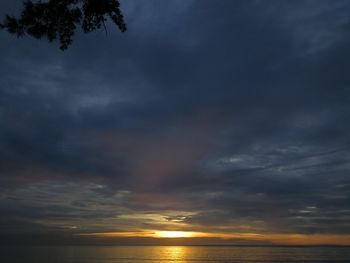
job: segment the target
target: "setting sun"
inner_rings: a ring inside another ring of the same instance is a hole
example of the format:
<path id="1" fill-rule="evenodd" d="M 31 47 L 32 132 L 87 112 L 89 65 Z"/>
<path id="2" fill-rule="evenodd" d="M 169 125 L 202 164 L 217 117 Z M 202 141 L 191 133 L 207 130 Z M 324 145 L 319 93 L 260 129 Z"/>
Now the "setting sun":
<path id="1" fill-rule="evenodd" d="M 188 237 L 192 237 L 193 235 L 193 233 L 192 232 L 180 231 L 158 231 L 157 233 L 156 231 L 156 236 L 162 238 L 175 238 Z"/>

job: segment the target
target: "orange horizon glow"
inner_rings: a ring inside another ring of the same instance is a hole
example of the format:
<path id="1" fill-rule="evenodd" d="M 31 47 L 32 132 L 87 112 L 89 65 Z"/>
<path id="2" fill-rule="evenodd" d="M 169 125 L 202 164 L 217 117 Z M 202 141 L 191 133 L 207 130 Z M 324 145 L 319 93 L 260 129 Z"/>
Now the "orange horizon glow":
<path id="1" fill-rule="evenodd" d="M 194 237 L 196 236 L 196 232 L 182 231 L 157 231 L 156 233 L 155 231 L 155 236 L 161 238 L 181 238 L 190 237 Z"/>
<path id="2" fill-rule="evenodd" d="M 77 235 L 84 236 L 89 236 L 106 238 L 111 237 L 131 237 L 150 238 L 167 239 L 171 238 L 175 239 L 188 238 L 194 238 L 198 239 L 205 238 L 216 238 L 233 242 L 237 239 L 249 241 L 253 243 L 256 242 L 267 242 L 273 245 L 350 245 L 350 235 L 322 234 L 299 234 L 295 233 L 291 234 L 270 234 L 248 233 L 211 233 L 187 231 L 172 231 L 154 230 L 152 231 L 147 230 L 143 231 L 119 232 L 84 233 L 79 234 Z"/>

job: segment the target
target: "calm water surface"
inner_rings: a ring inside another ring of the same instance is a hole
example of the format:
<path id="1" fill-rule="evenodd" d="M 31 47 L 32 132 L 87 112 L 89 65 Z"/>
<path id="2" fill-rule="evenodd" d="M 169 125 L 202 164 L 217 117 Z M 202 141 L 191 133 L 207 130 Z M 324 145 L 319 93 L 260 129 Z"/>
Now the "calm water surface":
<path id="1" fill-rule="evenodd" d="M 342 247 L 309 247 L 305 248 L 289 247 L 198 247 L 172 246 L 126 246 L 108 247 L 90 246 L 86 247 L 78 246 L 70 247 L 4 247 L 0 248 L 1 255 L 0 262 L 5 263 L 15 263 L 19 262 L 34 263 L 122 263 L 152 262 L 156 263 L 173 262 L 183 263 L 190 262 L 201 263 L 212 262 L 235 263 L 241 262 L 258 263 L 289 263 L 293 262 L 298 263 L 304 262 L 311 263 L 350 263 L 350 248 Z"/>

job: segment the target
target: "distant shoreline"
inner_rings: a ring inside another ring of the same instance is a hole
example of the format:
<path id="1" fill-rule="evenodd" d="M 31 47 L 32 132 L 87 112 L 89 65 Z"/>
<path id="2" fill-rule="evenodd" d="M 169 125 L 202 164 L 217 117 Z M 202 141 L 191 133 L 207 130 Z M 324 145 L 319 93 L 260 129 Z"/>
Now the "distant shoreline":
<path id="1" fill-rule="evenodd" d="M 100 244 L 102 245 L 96 244 L 32 244 L 28 245 L 24 244 L 0 244 L 0 247 L 165 247 L 169 246 L 178 247 L 265 247 L 270 248 L 268 247 L 284 248 L 282 247 L 289 248 L 305 248 L 330 247 L 349 248 L 350 245 L 326 245 L 328 244 L 320 245 L 246 245 L 224 244 L 219 244 L 197 245 L 177 245 L 159 244 L 155 245 L 149 244 L 135 244 L 131 245 L 127 244 Z"/>

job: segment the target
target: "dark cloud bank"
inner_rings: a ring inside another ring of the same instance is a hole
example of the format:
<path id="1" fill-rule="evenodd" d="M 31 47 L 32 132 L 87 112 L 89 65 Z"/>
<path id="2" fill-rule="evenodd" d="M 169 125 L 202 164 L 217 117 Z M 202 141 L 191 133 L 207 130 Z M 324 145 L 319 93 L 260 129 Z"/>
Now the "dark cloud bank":
<path id="1" fill-rule="evenodd" d="M 129 30 L 123 35 L 110 26 L 108 37 L 102 31 L 89 35 L 78 35 L 70 49 L 63 53 L 54 45 L 29 39 L 16 39 L 4 33 L 0 34 L 1 69 L 0 88 L 0 232 L 3 244 L 9 237 L 15 241 L 25 236 L 40 240 L 79 233 L 133 231 L 144 229 L 169 229 L 168 225 L 158 222 L 181 223 L 182 230 L 242 233 L 350 234 L 350 107 L 350 40 L 350 3 L 346 1 L 180 1 L 122 1 Z M 1 13 L 18 11 L 19 1 L 0 0 Z"/>

